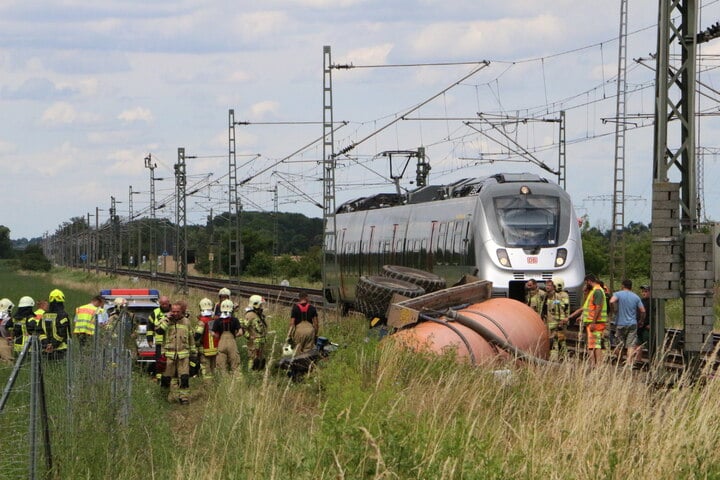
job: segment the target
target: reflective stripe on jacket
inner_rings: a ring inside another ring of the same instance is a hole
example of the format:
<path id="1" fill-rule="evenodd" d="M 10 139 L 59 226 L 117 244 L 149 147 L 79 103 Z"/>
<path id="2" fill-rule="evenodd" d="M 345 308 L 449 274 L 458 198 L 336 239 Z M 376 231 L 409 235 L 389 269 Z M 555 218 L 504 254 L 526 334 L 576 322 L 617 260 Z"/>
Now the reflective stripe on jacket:
<path id="1" fill-rule="evenodd" d="M 191 341 L 191 327 L 190 322 L 186 317 L 176 322 L 164 318 L 160 323 L 160 328 L 164 330 L 163 341 L 163 352 L 167 357 L 172 359 L 189 357 L 191 348 L 193 345 Z"/>
<path id="2" fill-rule="evenodd" d="M 212 356 L 218 354 L 218 341 L 211 332 L 213 317 L 211 316 L 199 316 L 197 326 L 194 333 L 201 335 L 201 341 L 200 345 L 202 352 L 205 356 Z"/>
<path id="3" fill-rule="evenodd" d="M 100 309 L 91 303 L 76 308 L 73 334 L 77 335 L 78 334 L 94 335 L 95 329 L 95 317 Z"/>
<path id="4" fill-rule="evenodd" d="M 149 322 L 152 324 L 153 328 L 149 330 L 147 335 L 150 337 L 154 337 L 153 340 L 156 345 L 159 345 L 163 343 L 163 334 L 157 331 L 160 325 L 161 321 L 163 321 L 165 317 L 165 313 L 159 308 L 161 307 L 156 307 L 153 311 L 149 318 Z"/>
<path id="5" fill-rule="evenodd" d="M 607 323 L 607 305 L 605 293 L 599 285 L 595 285 L 585 300 L 583 307 L 583 323 L 592 323 L 595 316 L 598 306 L 593 303 L 592 300 L 596 291 L 600 291 L 602 293 L 601 312 L 599 317 L 595 322 L 602 323 Z"/>
<path id="6" fill-rule="evenodd" d="M 69 320 L 67 316 L 65 316 L 58 318 L 57 313 L 44 313 L 41 323 L 42 333 L 40 336 L 41 343 L 49 343 L 53 345 L 54 350 L 67 350 L 67 337 L 69 324 Z"/>

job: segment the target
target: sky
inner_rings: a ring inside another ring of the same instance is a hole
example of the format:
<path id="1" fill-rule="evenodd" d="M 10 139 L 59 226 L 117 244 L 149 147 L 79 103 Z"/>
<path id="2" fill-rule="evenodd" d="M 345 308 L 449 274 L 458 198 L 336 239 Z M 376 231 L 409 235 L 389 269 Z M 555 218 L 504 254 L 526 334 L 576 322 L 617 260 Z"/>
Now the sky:
<path id="1" fill-rule="evenodd" d="M 620 0 L 491 1 L 479 0 L 267 0 L 262 2 L 195 0 L 0 1 L 0 167 L 4 175 L 0 219 L 14 239 L 52 234 L 64 222 L 99 211 L 99 223 L 107 221 L 112 196 L 116 198 L 118 214 L 127 220 L 132 198 L 134 218 L 148 216 L 150 177 L 144 158 L 153 155 L 158 206 L 173 192 L 178 147 L 186 148 L 188 191 L 198 190 L 187 200 L 188 222 L 203 225 L 208 215 L 228 210 L 228 109 L 235 109 L 236 137 L 239 189 L 244 210 L 273 211 L 273 191 L 277 188 L 278 210 L 322 217 L 322 156 L 323 82 L 323 46 L 330 46 L 332 64 L 356 67 L 332 70 L 334 121 L 348 123 L 335 131 L 335 151 L 358 144 L 337 160 L 336 203 L 395 188 L 389 177 L 401 174 L 405 157 L 394 155 L 392 172 L 385 151 L 425 149 L 431 166 L 430 183 L 440 184 L 507 171 L 528 171 L 557 182 L 556 176 L 538 166 L 539 161 L 557 170 L 560 110 L 566 111 L 567 186 L 578 215 L 587 215 L 591 225 L 607 229 L 611 223 Z M 651 204 L 653 84 L 658 1 L 630 0 L 628 21 L 627 120 L 625 163 L 625 221 L 649 223 Z M 699 118 L 699 145 L 703 147 L 705 218 L 720 218 L 720 199 L 712 178 L 718 178 L 717 150 L 720 126 L 717 117 L 708 115 Z M 701 111 L 718 113 L 720 39 L 701 47 Z M 702 2 L 700 30 L 720 19 L 720 1 Z M 412 158 L 400 181 L 401 189 L 412 189 L 416 167 Z M 157 215 L 176 218 L 172 200 Z M 470 75 L 485 60 L 490 64 Z"/>

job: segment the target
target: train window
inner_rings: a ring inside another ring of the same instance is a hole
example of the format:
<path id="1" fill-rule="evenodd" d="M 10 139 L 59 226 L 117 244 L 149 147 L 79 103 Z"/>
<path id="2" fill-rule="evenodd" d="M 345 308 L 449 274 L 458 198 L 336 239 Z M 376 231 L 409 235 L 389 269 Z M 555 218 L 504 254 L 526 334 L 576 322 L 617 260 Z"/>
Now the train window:
<path id="1" fill-rule="evenodd" d="M 515 196 L 498 197 L 494 199 L 494 204 L 500 229 L 504 237 L 505 243 L 508 247 L 543 247 L 556 245 L 558 240 L 559 220 L 559 199 L 555 197 L 536 195 Z"/>

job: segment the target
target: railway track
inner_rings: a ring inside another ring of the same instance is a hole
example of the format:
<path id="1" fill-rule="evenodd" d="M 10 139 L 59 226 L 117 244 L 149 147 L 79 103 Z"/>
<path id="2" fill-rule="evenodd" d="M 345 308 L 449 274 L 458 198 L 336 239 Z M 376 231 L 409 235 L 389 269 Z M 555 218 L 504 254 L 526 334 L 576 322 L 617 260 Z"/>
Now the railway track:
<path id="1" fill-rule="evenodd" d="M 684 337 L 684 330 L 668 328 L 665 333 L 665 344 L 663 350 L 663 364 L 665 368 L 671 371 L 679 372 L 683 370 L 687 367 L 687 358 L 683 355 Z M 698 366 L 700 370 L 708 369 L 712 372 L 716 372 L 720 366 L 720 360 L 715 356 L 712 353 L 720 341 L 720 333 L 713 333 L 712 338 L 712 345 L 708 346 L 711 353 L 706 353 L 702 355 Z M 583 341 L 577 327 L 567 330 L 567 345 L 569 353 L 573 356 L 583 358 L 587 352 Z M 649 369 L 651 364 L 648 349 L 643 349 L 640 358 L 636 360 L 635 368 L 645 370 Z M 620 359 L 614 358 L 615 362 Z"/>
<path id="2" fill-rule="evenodd" d="M 257 294 L 278 304 L 288 306 L 292 305 L 297 299 L 298 294 L 302 291 L 307 292 L 311 302 L 318 306 L 323 305 L 322 291 L 318 289 L 274 285 L 254 282 L 243 282 L 235 283 L 225 279 L 216 279 L 199 276 L 187 276 L 187 287 L 197 289 L 212 294 L 212 299 L 216 296 L 219 289 L 226 287 L 230 288 L 234 296 L 248 297 Z M 149 272 L 129 269 L 114 269 L 117 275 L 140 278 L 171 285 L 176 285 L 176 276 L 173 274 L 157 272 L 153 274 Z M 110 273 L 111 269 L 100 269 Z"/>

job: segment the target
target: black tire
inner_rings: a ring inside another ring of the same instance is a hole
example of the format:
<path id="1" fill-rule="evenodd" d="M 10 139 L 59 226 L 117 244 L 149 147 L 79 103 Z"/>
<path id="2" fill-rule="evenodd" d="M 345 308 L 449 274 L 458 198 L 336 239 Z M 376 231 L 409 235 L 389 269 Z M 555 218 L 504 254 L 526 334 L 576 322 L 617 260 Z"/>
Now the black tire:
<path id="1" fill-rule="evenodd" d="M 393 294 L 397 293 L 409 298 L 413 298 L 425 294 L 423 287 L 407 282 L 383 276 L 361 276 L 356 287 L 356 298 L 355 305 L 356 309 L 365 315 L 370 318 L 377 317 L 385 318 Z"/>
<path id="2" fill-rule="evenodd" d="M 413 268 L 395 265 L 385 265 L 382 269 L 382 275 L 391 278 L 411 283 L 422 287 L 426 293 L 429 293 L 446 288 L 446 283 L 445 279 L 433 273 Z"/>

